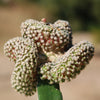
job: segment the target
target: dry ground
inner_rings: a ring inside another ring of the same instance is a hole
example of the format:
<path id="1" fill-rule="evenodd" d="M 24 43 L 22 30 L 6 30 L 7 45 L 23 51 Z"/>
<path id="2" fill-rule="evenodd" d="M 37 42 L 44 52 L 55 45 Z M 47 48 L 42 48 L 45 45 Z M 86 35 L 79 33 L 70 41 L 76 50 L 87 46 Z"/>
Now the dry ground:
<path id="1" fill-rule="evenodd" d="M 11 88 L 10 79 L 11 74 L 14 66 L 14 64 L 9 61 L 9 59 L 4 56 L 3 51 L 3 46 L 6 41 L 11 38 L 17 36 L 19 36 L 20 30 L 19 26 L 21 22 L 22 21 L 26 19 L 28 17 L 30 18 L 32 16 L 28 16 L 27 17 L 27 13 L 23 13 L 23 10 L 19 9 L 16 9 L 0 8 L 0 100 L 37 100 L 37 92 L 34 96 L 30 97 L 26 97 L 17 93 Z M 94 57 L 91 61 L 89 65 L 86 67 L 84 71 L 82 71 L 80 75 L 75 79 L 70 82 L 66 82 L 61 84 L 61 89 L 63 96 L 64 99 L 62 100 L 100 100 L 100 57 L 98 56 L 94 56 Z M 81 40 L 87 40 L 92 41 L 91 39 L 91 35 L 87 34 L 74 34 L 73 37 L 74 43 L 76 43 L 80 41 Z M 28 14 L 31 15 L 29 12 Z"/>

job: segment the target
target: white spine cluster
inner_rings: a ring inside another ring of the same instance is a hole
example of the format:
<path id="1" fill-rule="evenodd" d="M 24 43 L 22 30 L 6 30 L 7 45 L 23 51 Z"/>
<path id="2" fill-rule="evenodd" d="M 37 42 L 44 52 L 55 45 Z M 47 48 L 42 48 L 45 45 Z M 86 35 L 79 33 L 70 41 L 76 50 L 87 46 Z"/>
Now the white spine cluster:
<path id="1" fill-rule="evenodd" d="M 65 47 L 65 51 L 69 49 L 72 45 L 72 30 L 70 25 L 68 21 L 62 20 L 57 20 L 54 24 L 55 26 L 61 30 L 66 30 L 68 33 L 68 37 L 67 38 L 69 43 L 65 44 L 64 49 Z M 67 41 L 65 40 L 64 40 L 65 42 Z"/>
<path id="2" fill-rule="evenodd" d="M 23 41 L 23 38 L 19 37 L 15 37 L 17 38 L 14 38 L 6 42 L 4 46 L 4 52 L 6 56 L 10 58 L 10 60 L 14 61 L 15 63 L 16 61 L 16 51 L 17 53 L 16 48 L 17 47 L 19 46 L 21 41 Z"/>
<path id="3" fill-rule="evenodd" d="M 9 53 L 10 49 L 12 51 L 16 59 L 13 59 L 16 61 L 13 73 L 12 74 L 11 79 L 12 87 L 16 89 L 16 91 L 17 91 L 26 95 L 26 96 L 31 95 L 33 95 L 36 90 L 37 80 L 37 76 L 36 78 L 37 73 L 36 68 L 37 70 L 37 62 L 38 58 L 37 51 L 35 44 L 30 40 L 29 39 L 25 39 L 18 37 L 16 38 L 15 38 L 7 42 L 7 45 L 5 45 L 5 49 L 7 56 L 10 55 L 12 55 L 12 54 L 10 51 L 10 54 Z M 14 46 L 14 48 L 16 49 L 12 50 Z M 8 51 L 7 51 L 7 47 L 8 49 Z M 9 44 L 9 48 L 8 46 Z"/>
<path id="4" fill-rule="evenodd" d="M 90 59 L 93 57 L 94 49 L 93 45 L 87 41 L 81 41 L 81 42 L 69 49 L 68 52 L 67 52 L 61 57 L 54 62 L 48 63 L 47 63 L 41 67 L 40 72 L 42 75 L 41 79 L 44 79 L 42 80 L 46 79 L 50 81 L 50 83 L 55 83 L 64 82 L 66 79 L 69 80 L 72 78 L 76 77 L 77 73 L 78 75 L 82 69 L 85 69 L 83 68 L 87 65 L 85 64 L 88 64 Z"/>
<path id="5" fill-rule="evenodd" d="M 23 37 L 25 38 L 29 38 L 33 40 L 37 45 L 38 47 L 42 47 L 45 51 L 50 52 L 50 51 L 57 52 L 63 49 L 65 45 L 70 45 L 70 44 L 72 40 L 72 36 L 71 38 L 72 33 L 71 28 L 68 22 L 67 21 L 59 20 L 53 24 L 48 24 L 34 20 L 30 19 L 28 20 L 27 20 L 21 24 L 21 32 Z"/>

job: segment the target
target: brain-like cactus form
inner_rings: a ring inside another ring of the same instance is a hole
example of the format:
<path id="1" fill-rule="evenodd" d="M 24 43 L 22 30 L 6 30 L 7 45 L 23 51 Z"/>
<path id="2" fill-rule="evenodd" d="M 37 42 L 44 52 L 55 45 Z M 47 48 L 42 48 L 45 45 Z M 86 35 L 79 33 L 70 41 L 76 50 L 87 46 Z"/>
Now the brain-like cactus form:
<path id="1" fill-rule="evenodd" d="M 34 94 L 36 90 L 37 84 L 40 82 L 37 80 L 47 80 L 48 82 L 48 84 L 58 84 L 61 82 L 65 82 L 63 81 L 68 80 L 70 81 L 71 79 L 76 77 L 76 75 L 80 73 L 80 71 L 84 69 L 85 67 L 89 62 L 93 56 L 94 54 L 94 47 L 90 42 L 86 41 L 82 41 L 75 45 L 72 44 L 72 31 L 70 25 L 68 21 L 61 20 L 57 20 L 54 24 L 48 23 L 44 20 L 39 21 L 31 19 L 30 19 L 28 20 L 27 20 L 21 24 L 21 31 L 22 37 L 17 37 L 10 40 L 4 45 L 4 52 L 6 56 L 10 58 L 10 60 L 14 61 L 15 63 L 14 71 L 13 72 L 11 77 L 11 81 L 12 87 L 16 89 L 19 93 L 22 93 L 26 95 L 26 96 L 30 96 Z M 56 60 L 52 59 L 50 59 L 52 55 L 53 56 L 54 56 Z"/>
<path id="2" fill-rule="evenodd" d="M 68 21 L 60 20 L 57 21 L 53 24 L 50 23 L 48 24 L 44 22 L 40 21 L 41 22 L 34 20 L 31 19 L 27 20 L 21 24 L 21 32 L 23 37 L 25 38 L 29 38 L 33 40 L 34 40 L 34 41 L 37 45 L 39 47 L 43 47 L 41 48 L 48 52 L 52 51 L 53 52 L 58 52 L 62 50 L 63 50 L 64 46 L 67 45 L 66 49 L 68 47 L 69 47 L 70 44 L 71 46 L 72 37 L 72 33 L 71 28 Z"/>
<path id="3" fill-rule="evenodd" d="M 21 42 L 23 42 L 23 38 L 21 37 L 17 37 L 12 39 L 6 42 L 8 43 L 5 43 L 4 48 L 4 52 L 6 56 L 10 58 L 10 60 L 14 61 L 15 63 L 16 61 L 17 54 L 16 56 L 17 51 L 19 51 L 19 48 L 16 47 L 20 46 Z M 21 49 L 20 48 L 20 50 L 21 50 Z"/>
<path id="4" fill-rule="evenodd" d="M 94 49 L 93 45 L 87 41 L 81 41 L 81 42 L 77 44 L 68 50 L 64 55 L 59 58 L 54 62 L 44 64 L 41 68 L 40 72 L 42 75 L 41 79 L 46 79 L 50 80 L 50 83 L 56 83 L 63 82 L 66 80 L 64 79 L 70 80 L 71 78 L 75 78 L 77 74 L 79 74 L 82 69 L 86 66 L 86 63 L 87 65 L 93 56 L 94 50 Z"/>
<path id="5" fill-rule="evenodd" d="M 37 51 L 38 52 L 36 47 L 35 44 L 28 39 L 24 39 L 20 37 L 16 37 L 18 38 L 14 38 L 6 43 L 4 47 L 5 49 L 5 54 L 9 57 L 14 61 L 15 61 L 15 67 L 11 77 L 12 88 L 13 86 L 18 92 L 23 93 L 26 95 L 30 95 L 34 94 L 34 92 L 36 89 L 37 82 L 36 79 L 37 81 L 36 77 L 37 71 L 36 72 L 38 59 L 38 55 Z M 10 47 L 12 48 L 9 48 Z M 10 55 L 12 56 L 9 56 Z"/>

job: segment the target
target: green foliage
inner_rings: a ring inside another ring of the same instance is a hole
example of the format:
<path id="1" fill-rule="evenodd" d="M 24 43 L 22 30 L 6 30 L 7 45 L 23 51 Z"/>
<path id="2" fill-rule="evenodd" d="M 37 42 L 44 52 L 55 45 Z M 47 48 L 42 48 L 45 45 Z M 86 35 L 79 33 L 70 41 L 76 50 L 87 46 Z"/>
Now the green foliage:
<path id="1" fill-rule="evenodd" d="M 66 19 L 64 20 L 69 20 L 71 23 L 74 30 L 87 30 L 89 25 L 92 23 L 92 24 L 97 25 L 99 22 L 100 24 L 100 13 L 99 9 L 100 9 L 99 3 L 100 5 L 100 0 L 84 0 L 86 1 L 82 0 L 38 0 L 37 3 L 43 6 L 48 10 L 49 10 L 49 14 L 50 12 L 54 17 L 55 15 L 55 19 L 54 20 L 58 19 L 56 18 Z"/>
<path id="2" fill-rule="evenodd" d="M 34 3 L 38 5 L 40 7 L 42 7 L 47 10 L 48 14 L 47 12 L 47 17 L 50 16 L 49 19 L 49 21 L 53 22 L 59 18 L 60 19 L 69 20 L 69 21 L 71 24 L 74 31 L 77 30 L 77 31 L 84 30 L 88 30 L 89 25 L 91 24 L 95 26 L 96 25 L 100 23 L 100 13 L 99 9 L 100 9 L 99 3 L 100 5 L 100 0 L 8 0 L 9 1 L 8 4 L 13 3 L 11 2 L 16 3 L 26 4 L 28 3 L 33 4 L 31 3 L 35 4 Z M 7 4 L 8 3 L 3 1 L 7 1 L 5 0 L 0 0 L 0 5 L 3 5 L 5 3 Z"/>

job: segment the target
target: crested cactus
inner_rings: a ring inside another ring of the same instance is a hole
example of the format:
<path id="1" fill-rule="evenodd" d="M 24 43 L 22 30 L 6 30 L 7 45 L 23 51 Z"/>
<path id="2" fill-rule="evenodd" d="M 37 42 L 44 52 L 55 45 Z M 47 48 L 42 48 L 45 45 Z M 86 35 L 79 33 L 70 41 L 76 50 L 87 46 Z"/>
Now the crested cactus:
<path id="1" fill-rule="evenodd" d="M 27 96 L 30 96 L 34 94 L 37 87 L 38 92 L 38 96 L 39 100 L 63 100 L 62 95 L 59 88 L 59 83 L 64 81 L 67 80 L 69 81 L 74 78 L 81 72 L 89 62 L 93 56 L 94 54 L 94 47 L 90 42 L 86 41 L 82 41 L 75 45 L 72 44 L 72 30 L 68 21 L 60 20 L 57 21 L 53 24 L 49 23 L 48 24 L 44 18 L 40 21 L 30 19 L 28 20 L 27 20 L 21 24 L 21 31 L 22 37 L 17 37 L 10 40 L 4 45 L 4 51 L 5 55 L 15 62 L 15 65 L 14 70 L 11 77 L 11 83 L 13 88 L 18 92 L 23 94 Z"/>
<path id="2" fill-rule="evenodd" d="M 50 23 L 48 24 L 42 21 L 39 21 L 41 22 L 34 20 L 31 19 L 27 20 L 21 24 L 21 32 L 23 37 L 26 38 L 32 39 L 32 40 L 36 43 L 37 47 L 42 47 L 42 49 L 48 52 L 52 51 L 53 52 L 58 52 L 62 50 L 63 50 L 64 46 L 67 45 L 67 46 L 71 45 L 71 39 L 72 39 L 71 35 L 72 33 L 71 28 L 69 24 L 69 22 L 61 20 L 59 20 L 53 24 Z"/>
<path id="3" fill-rule="evenodd" d="M 4 46 L 4 52 L 6 56 L 10 58 L 10 60 L 16 62 L 16 51 L 20 49 L 15 48 L 17 47 L 15 46 L 20 46 L 21 41 L 23 41 L 22 37 L 18 37 L 14 38 L 6 42 Z"/>
<path id="4" fill-rule="evenodd" d="M 93 56 L 94 48 L 92 44 L 87 41 L 81 41 L 81 42 L 77 44 L 68 50 L 64 55 L 59 58 L 54 62 L 50 62 L 45 64 L 41 67 L 40 72 L 42 75 L 41 79 L 45 79 L 50 80 L 50 83 L 55 83 L 64 82 L 66 78 L 68 81 L 72 78 L 76 77 L 76 75 L 80 73 L 80 72 L 86 65 L 87 63 L 88 65 L 89 61 Z"/>
<path id="5" fill-rule="evenodd" d="M 36 89 L 37 81 L 36 77 L 37 73 L 36 69 L 38 57 L 37 59 L 38 54 L 37 56 L 37 51 L 35 46 L 34 43 L 27 39 L 22 39 L 22 42 L 21 40 L 19 45 L 17 45 L 16 49 L 17 47 L 16 54 L 16 61 L 14 70 L 12 74 L 11 79 L 12 87 L 14 87 L 18 92 L 23 93 L 26 95 L 30 95 L 34 94 L 34 92 Z"/>

